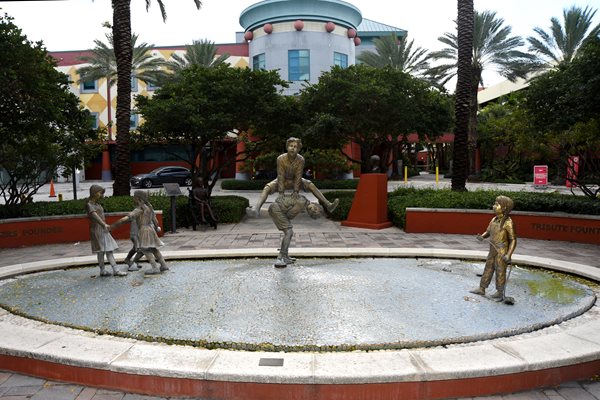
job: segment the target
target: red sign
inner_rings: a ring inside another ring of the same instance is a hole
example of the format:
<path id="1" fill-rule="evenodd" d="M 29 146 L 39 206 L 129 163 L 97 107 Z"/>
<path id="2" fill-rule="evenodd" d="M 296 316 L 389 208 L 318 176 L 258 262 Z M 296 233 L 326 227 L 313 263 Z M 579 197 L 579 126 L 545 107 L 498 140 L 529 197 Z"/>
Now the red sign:
<path id="1" fill-rule="evenodd" d="M 548 166 L 546 165 L 538 165 L 534 166 L 534 185 L 537 186 L 544 186 L 548 185 Z"/>

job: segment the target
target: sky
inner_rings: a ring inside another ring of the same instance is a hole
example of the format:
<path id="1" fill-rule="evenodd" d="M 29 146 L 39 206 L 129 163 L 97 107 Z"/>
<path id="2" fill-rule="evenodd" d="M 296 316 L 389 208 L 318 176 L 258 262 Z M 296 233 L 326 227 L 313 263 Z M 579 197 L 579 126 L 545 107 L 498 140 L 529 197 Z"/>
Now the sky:
<path id="1" fill-rule="evenodd" d="M 192 0 L 164 0 L 168 19 L 163 23 L 157 1 L 151 0 L 151 8 L 146 12 L 145 0 L 131 0 L 132 30 L 139 35 L 139 41 L 160 46 L 181 45 L 190 43 L 194 40 L 207 39 L 217 43 L 235 43 L 235 33 L 243 30 L 239 23 L 239 16 L 244 9 L 258 2 L 257 0 L 203 0 L 201 9 L 197 11 Z M 112 21 L 111 0 L 10 1 L 0 0 L 0 13 L 14 17 L 14 22 L 31 41 L 42 40 L 49 51 L 82 50 L 94 47 L 94 39 L 104 39 L 108 29 L 101 27 L 104 21 Z M 432 51 L 444 48 L 437 38 L 445 33 L 455 31 L 456 0 L 347 0 L 361 11 L 363 17 L 406 30 L 410 39 L 414 39 L 416 45 Z M 597 0 L 473 0 L 477 11 L 491 10 L 504 19 L 506 24 L 511 26 L 513 35 L 518 35 L 524 38 L 533 34 L 533 27 L 540 27 L 548 31 L 551 17 L 557 17 L 562 22 L 563 9 L 576 5 L 582 7 L 589 6 L 597 9 L 600 5 Z M 503 78 L 491 71 L 484 75 L 485 87 L 501 82 Z M 594 16 L 594 24 L 600 23 L 600 11 Z"/>

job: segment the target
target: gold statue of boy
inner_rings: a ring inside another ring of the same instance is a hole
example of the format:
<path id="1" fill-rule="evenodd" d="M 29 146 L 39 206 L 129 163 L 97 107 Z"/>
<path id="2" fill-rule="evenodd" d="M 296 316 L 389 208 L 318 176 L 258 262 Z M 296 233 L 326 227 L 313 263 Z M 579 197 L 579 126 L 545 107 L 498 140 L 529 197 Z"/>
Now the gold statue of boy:
<path id="1" fill-rule="evenodd" d="M 507 267 L 511 262 L 511 258 L 516 247 L 517 241 L 513 222 L 509 215 L 513 208 L 513 201 L 509 197 L 500 195 L 496 198 L 493 208 L 496 215 L 490 222 L 486 231 L 482 234 L 477 235 L 477 239 L 481 241 L 487 238 L 490 244 L 489 251 L 484 270 L 479 287 L 471 291 L 472 294 L 485 295 L 485 290 L 489 285 L 495 272 L 495 280 L 496 292 L 490 296 L 493 300 L 500 302 L 505 300 L 506 273 Z"/>
<path id="2" fill-rule="evenodd" d="M 291 137 L 286 140 L 287 153 L 281 154 L 277 159 L 277 178 L 266 184 L 256 205 L 247 209 L 247 215 L 254 217 L 258 217 L 262 206 L 265 202 L 270 194 L 278 192 L 280 196 L 284 195 L 286 189 L 292 191 L 292 196 L 296 199 L 299 195 L 300 189 L 311 192 L 315 196 L 328 212 L 332 212 L 336 208 L 339 203 L 339 198 L 330 203 L 314 184 L 309 180 L 302 178 L 305 162 L 304 157 L 298 153 L 302 147 L 302 143 L 299 138 Z"/>

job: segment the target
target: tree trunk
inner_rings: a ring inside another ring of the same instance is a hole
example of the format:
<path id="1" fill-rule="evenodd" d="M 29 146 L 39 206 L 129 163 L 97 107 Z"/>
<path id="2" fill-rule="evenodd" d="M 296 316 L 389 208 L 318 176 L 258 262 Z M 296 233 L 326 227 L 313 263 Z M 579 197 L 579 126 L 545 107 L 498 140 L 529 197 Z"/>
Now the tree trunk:
<path id="1" fill-rule="evenodd" d="M 456 125 L 455 127 L 453 172 L 452 177 L 452 190 L 459 191 L 466 191 L 466 183 L 468 164 L 468 143 L 469 121 L 471 102 L 471 90 L 473 46 L 473 37 L 474 17 L 473 0 L 457 0 L 458 10 L 457 24 L 458 28 L 458 65 L 455 112 Z"/>
<path id="2" fill-rule="evenodd" d="M 468 137 L 469 159 L 469 174 L 477 174 L 481 171 L 477 171 L 476 160 L 477 140 L 478 136 L 477 131 L 477 122 L 478 102 L 477 98 L 478 94 L 482 71 L 481 66 L 472 66 L 471 88 L 471 92 Z"/>
<path id="3" fill-rule="evenodd" d="M 114 48 L 117 65 L 117 96 L 116 119 L 116 150 L 115 181 L 113 187 L 113 196 L 130 196 L 130 160 L 129 137 L 131 105 L 131 74 L 132 62 L 131 29 L 130 0 L 112 0 L 113 12 L 113 32 Z"/>

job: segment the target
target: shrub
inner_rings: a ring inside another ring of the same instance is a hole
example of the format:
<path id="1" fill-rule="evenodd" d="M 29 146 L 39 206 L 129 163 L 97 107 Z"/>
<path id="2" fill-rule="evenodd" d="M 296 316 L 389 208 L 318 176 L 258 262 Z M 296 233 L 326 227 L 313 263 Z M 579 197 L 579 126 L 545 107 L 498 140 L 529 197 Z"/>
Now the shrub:
<path id="1" fill-rule="evenodd" d="M 25 204 L 20 207 L 0 205 L 0 219 L 35 217 L 57 215 L 70 215 L 85 214 L 85 199 L 80 200 L 70 200 L 59 202 L 38 202 Z M 213 210 L 221 223 L 237 223 L 244 217 L 246 209 L 249 205 L 249 200 L 243 197 L 229 195 L 227 196 L 213 196 L 211 199 Z M 102 202 L 105 212 L 129 212 L 135 207 L 133 197 L 127 196 L 114 196 L 105 198 Z M 165 231 L 171 230 L 171 202 L 170 197 L 159 195 L 150 195 L 150 201 L 154 209 L 163 211 L 163 222 Z M 176 201 L 177 226 L 191 226 L 191 215 L 187 196 L 179 196 Z"/>
<path id="2" fill-rule="evenodd" d="M 351 208 L 353 199 L 356 192 L 354 191 L 331 191 L 329 192 L 325 192 L 324 195 L 329 201 L 333 201 L 335 198 L 339 198 L 340 202 L 338 206 L 329 216 L 332 220 L 338 221 L 342 221 L 347 219 L 349 212 Z"/>
<path id="3" fill-rule="evenodd" d="M 221 188 L 224 190 L 262 190 L 266 184 L 270 182 L 269 180 L 246 180 L 226 179 L 221 181 Z M 359 179 L 347 179 L 345 180 L 313 180 L 312 182 L 320 189 L 332 189 L 336 190 L 349 189 L 356 189 Z"/>
<path id="4" fill-rule="evenodd" d="M 479 209 L 490 209 L 497 196 L 502 194 L 512 198 L 514 202 L 514 210 L 519 211 L 546 212 L 564 212 L 574 214 L 600 215 L 600 202 L 581 196 L 575 196 L 552 193 L 514 192 L 479 190 L 468 192 L 457 192 L 447 189 L 443 190 L 404 188 L 400 188 L 389 194 L 388 200 L 388 211 L 393 224 L 403 229 L 405 225 L 406 207 L 438 208 Z"/>

